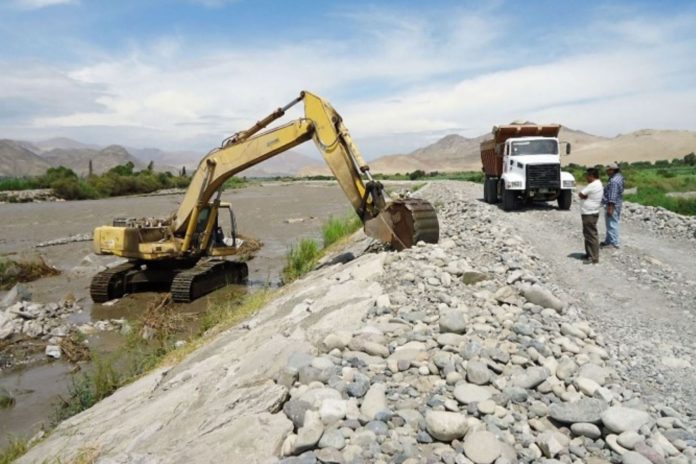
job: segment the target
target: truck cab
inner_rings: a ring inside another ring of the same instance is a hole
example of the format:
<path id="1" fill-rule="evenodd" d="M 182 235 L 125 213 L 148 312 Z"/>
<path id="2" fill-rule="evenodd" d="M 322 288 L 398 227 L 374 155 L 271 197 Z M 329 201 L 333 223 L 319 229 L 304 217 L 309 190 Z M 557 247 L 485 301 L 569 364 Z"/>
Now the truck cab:
<path id="1" fill-rule="evenodd" d="M 560 154 L 560 145 L 557 135 L 561 126 L 512 125 L 493 128 L 494 140 L 484 141 L 481 146 L 482 159 L 486 176 L 484 182 L 484 197 L 487 202 L 494 203 L 501 199 L 505 210 L 513 210 L 520 201 L 530 202 L 535 201 L 558 201 L 559 208 L 565 210 L 570 208 L 575 181 L 571 173 L 561 171 Z M 570 145 L 566 143 L 566 153 L 570 154 Z"/>

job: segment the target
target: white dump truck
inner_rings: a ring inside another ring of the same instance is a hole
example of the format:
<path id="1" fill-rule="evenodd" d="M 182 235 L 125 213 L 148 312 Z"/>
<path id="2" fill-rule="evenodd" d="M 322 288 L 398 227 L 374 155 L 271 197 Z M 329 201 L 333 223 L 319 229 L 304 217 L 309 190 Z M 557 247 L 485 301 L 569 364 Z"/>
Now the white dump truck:
<path id="1" fill-rule="evenodd" d="M 571 173 L 561 171 L 558 135 L 562 126 L 558 125 L 514 124 L 495 126 L 492 131 L 493 139 L 481 142 L 481 158 L 485 175 L 484 184 L 484 200 L 491 204 L 501 201 L 504 211 L 514 210 L 521 202 L 544 201 L 557 201 L 559 209 L 568 210 L 571 206 L 572 192 L 575 187 L 575 178 Z M 570 154 L 570 144 L 566 144 L 565 153 Z"/>

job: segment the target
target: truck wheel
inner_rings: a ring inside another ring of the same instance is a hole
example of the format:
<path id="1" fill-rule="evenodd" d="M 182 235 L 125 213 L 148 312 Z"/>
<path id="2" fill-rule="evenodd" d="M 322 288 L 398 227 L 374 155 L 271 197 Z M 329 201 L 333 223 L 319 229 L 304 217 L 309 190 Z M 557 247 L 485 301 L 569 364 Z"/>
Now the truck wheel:
<path id="1" fill-rule="evenodd" d="M 502 195 L 502 199 L 503 207 L 504 211 L 511 211 L 515 209 L 516 196 L 514 191 L 508 190 L 503 186 Z"/>
<path id="2" fill-rule="evenodd" d="M 557 200 L 559 209 L 564 210 L 568 210 L 571 208 L 572 198 L 572 190 L 562 190 Z"/>
<path id="3" fill-rule="evenodd" d="M 496 204 L 498 199 L 497 196 L 497 179 L 493 178 L 486 179 L 485 188 L 487 192 L 486 195 L 487 199 L 487 203 L 492 204 Z"/>
<path id="4" fill-rule="evenodd" d="M 491 203 L 489 195 L 489 190 L 488 186 L 489 184 L 489 180 L 486 176 L 483 181 L 483 194 L 484 202 L 491 204 L 489 203 Z"/>

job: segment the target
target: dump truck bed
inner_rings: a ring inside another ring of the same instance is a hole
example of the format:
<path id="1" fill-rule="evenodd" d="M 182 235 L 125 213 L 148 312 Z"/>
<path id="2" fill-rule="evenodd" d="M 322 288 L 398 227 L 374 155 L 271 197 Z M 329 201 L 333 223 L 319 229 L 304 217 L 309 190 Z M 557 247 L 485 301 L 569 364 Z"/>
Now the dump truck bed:
<path id="1" fill-rule="evenodd" d="M 497 148 L 510 138 L 525 137 L 558 137 L 561 127 L 559 124 L 542 125 L 522 124 L 509 124 L 511 125 L 494 126 L 492 132 L 493 138 L 482 142 L 480 146 L 481 157 L 484 173 L 488 176 L 495 177 L 499 177 L 503 174 L 502 163 L 502 150 L 497 150 Z"/>

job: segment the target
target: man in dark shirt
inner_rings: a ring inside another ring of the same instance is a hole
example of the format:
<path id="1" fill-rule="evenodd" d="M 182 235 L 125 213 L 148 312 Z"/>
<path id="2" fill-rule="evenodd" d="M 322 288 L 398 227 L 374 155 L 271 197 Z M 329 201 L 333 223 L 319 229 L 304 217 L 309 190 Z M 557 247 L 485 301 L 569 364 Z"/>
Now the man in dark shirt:
<path id="1" fill-rule="evenodd" d="M 602 204 L 606 209 L 605 219 L 606 221 L 606 235 L 605 240 L 599 245 L 617 248 L 619 247 L 619 226 L 622 207 L 624 187 L 624 178 L 620 171 L 618 164 L 614 163 L 607 166 L 607 172 L 609 180 L 605 188 L 602 200 Z"/>

